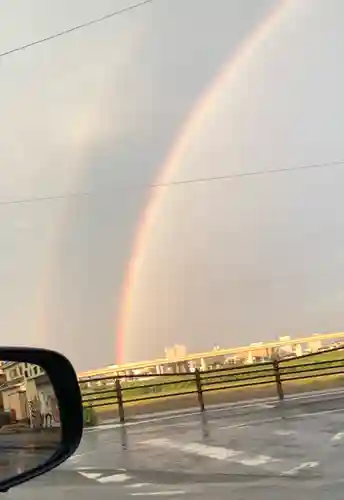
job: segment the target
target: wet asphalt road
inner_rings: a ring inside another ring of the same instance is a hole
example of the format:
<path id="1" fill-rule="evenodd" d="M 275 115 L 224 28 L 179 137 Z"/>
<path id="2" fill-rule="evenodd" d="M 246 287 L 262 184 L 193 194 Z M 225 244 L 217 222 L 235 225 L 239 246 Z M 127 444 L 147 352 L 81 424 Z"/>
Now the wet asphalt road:
<path id="1" fill-rule="evenodd" d="M 46 434 L 44 430 L 42 432 L 0 433 L 0 480 L 5 480 L 19 473 L 24 472 L 42 464 L 50 458 L 58 447 L 60 442 L 60 432 L 52 433 L 48 431 Z"/>
<path id="2" fill-rule="evenodd" d="M 199 414 L 135 421 L 123 428 L 117 424 L 102 425 L 98 430 L 86 431 L 81 445 L 75 456 L 57 470 L 27 484 L 12 490 L 7 496 L 14 499 L 32 498 L 57 500 L 62 498 L 75 499 L 81 496 L 86 500 L 142 497 L 203 499 L 266 500 L 286 499 L 292 495 L 298 499 L 343 499 L 344 492 L 344 394 L 339 391 L 321 395 L 290 399 L 281 404 L 272 401 L 208 410 L 202 418 Z"/>

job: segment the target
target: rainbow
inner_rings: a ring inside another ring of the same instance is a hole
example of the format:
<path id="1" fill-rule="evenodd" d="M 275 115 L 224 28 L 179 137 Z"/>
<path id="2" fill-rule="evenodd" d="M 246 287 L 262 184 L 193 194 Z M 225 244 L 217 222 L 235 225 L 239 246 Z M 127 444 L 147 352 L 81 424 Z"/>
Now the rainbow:
<path id="1" fill-rule="evenodd" d="M 40 278 L 41 282 L 37 286 L 38 293 L 33 306 L 37 311 L 33 328 L 35 339 L 33 345 L 44 346 L 62 351 L 73 358 L 73 352 L 66 351 L 62 340 L 63 336 L 55 327 L 55 314 L 60 312 L 56 305 L 56 294 L 60 294 L 59 274 L 56 270 L 56 266 L 62 264 L 65 252 L 66 237 L 76 229 L 72 225 L 76 209 L 74 192 L 79 199 L 80 179 L 94 149 L 106 139 L 109 130 L 122 132 L 123 124 L 118 122 L 113 123 L 109 118 L 108 109 L 108 102 L 114 91 L 111 77 L 107 84 L 102 86 L 102 92 L 81 92 L 75 107 L 71 110 L 67 109 L 67 114 L 61 114 L 61 121 L 54 124 L 63 131 L 63 140 L 69 153 L 73 159 L 73 168 L 69 170 L 70 196 L 59 198 L 64 201 L 54 223 L 54 236 L 46 261 L 42 262 L 42 274 Z M 108 49 L 112 59 L 112 68 L 122 70 L 124 64 L 131 65 L 136 52 L 140 48 L 146 28 L 142 22 L 134 22 L 118 32 L 117 36 L 121 36 L 121 49 L 115 57 L 110 45 Z M 104 50 L 109 45 L 106 43 Z"/>
<path id="2" fill-rule="evenodd" d="M 227 89 L 237 81 L 246 66 L 253 58 L 257 50 L 280 25 L 289 11 L 289 7 L 294 4 L 294 0 L 281 0 L 269 13 L 248 38 L 245 39 L 231 59 L 226 62 L 214 79 L 211 85 L 196 103 L 184 124 L 164 163 L 159 170 L 159 174 L 154 184 L 161 185 L 168 183 L 176 172 L 189 145 L 204 125 L 210 112 L 214 111 L 217 97 L 223 87 Z M 133 289 L 146 255 L 149 240 L 164 194 L 166 187 L 152 188 L 152 194 L 140 219 L 132 248 L 132 255 L 128 263 L 124 278 L 120 303 L 118 312 L 116 353 L 117 363 L 122 363 L 124 359 L 125 340 L 128 321 L 131 315 L 133 300 Z"/>

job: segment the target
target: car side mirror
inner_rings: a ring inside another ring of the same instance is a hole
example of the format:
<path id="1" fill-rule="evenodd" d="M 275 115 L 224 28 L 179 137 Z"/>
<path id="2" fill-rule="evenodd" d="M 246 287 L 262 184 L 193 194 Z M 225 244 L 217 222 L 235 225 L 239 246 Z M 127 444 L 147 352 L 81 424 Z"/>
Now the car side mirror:
<path id="1" fill-rule="evenodd" d="M 36 348 L 8 347 L 0 347 L 0 492 L 5 492 L 12 487 L 18 485 L 53 469 L 69 458 L 76 450 L 82 437 L 83 421 L 81 395 L 76 374 L 70 362 L 62 355 L 54 351 Z"/>

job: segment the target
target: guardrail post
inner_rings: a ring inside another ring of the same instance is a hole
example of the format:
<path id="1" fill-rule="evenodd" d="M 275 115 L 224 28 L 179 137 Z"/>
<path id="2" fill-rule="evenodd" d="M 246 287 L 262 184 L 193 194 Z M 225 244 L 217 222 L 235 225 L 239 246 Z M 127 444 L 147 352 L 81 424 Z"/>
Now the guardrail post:
<path id="1" fill-rule="evenodd" d="M 124 423 L 125 420 L 124 415 L 124 410 L 121 385 L 120 379 L 116 378 L 115 381 L 115 385 L 116 393 L 118 408 L 119 418 L 121 423 Z"/>
<path id="2" fill-rule="evenodd" d="M 200 407 L 200 411 L 203 412 L 205 408 L 204 405 L 201 376 L 199 369 L 196 368 L 195 371 L 195 379 L 196 383 L 197 393 L 198 402 Z"/>
<path id="3" fill-rule="evenodd" d="M 276 358 L 274 361 L 273 359 L 273 368 L 275 377 L 277 392 L 280 401 L 282 401 L 284 398 L 284 394 L 282 384 L 280 371 L 279 366 L 279 362 Z"/>

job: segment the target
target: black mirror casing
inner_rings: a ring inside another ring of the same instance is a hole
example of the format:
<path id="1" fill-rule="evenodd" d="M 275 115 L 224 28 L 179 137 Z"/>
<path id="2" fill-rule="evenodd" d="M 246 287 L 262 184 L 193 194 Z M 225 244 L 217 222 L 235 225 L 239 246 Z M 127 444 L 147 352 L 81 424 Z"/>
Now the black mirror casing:
<path id="1" fill-rule="evenodd" d="M 58 403 L 59 409 L 61 428 L 61 442 L 50 458 L 43 464 L 4 480 L 0 482 L 0 492 L 6 492 L 11 488 L 43 474 L 55 468 L 69 458 L 75 451 L 78 447 L 82 436 L 83 424 L 83 416 L 81 395 L 77 377 L 74 368 L 67 358 L 61 354 L 51 350 L 37 348 L 19 347 L 0 347 L 0 360 L 6 360 L 20 363 L 25 362 L 41 366 L 49 378 L 55 392 Z"/>

